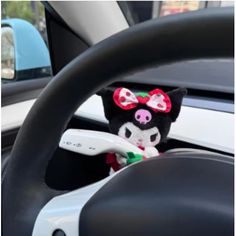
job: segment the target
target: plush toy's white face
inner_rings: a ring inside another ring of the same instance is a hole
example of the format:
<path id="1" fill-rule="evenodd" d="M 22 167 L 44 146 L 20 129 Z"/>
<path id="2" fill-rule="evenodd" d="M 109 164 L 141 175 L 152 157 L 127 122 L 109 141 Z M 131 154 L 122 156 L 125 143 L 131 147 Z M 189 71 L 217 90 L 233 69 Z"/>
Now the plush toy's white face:
<path id="1" fill-rule="evenodd" d="M 139 92 L 134 93 L 126 88 L 121 87 L 114 90 L 109 89 L 101 91 L 101 94 L 103 102 L 105 115 L 109 123 L 110 131 L 114 134 L 118 135 L 134 145 L 144 149 L 147 147 L 154 147 L 165 139 L 170 131 L 171 123 L 175 121 L 179 114 L 183 98 L 187 91 L 183 88 L 173 90 L 166 93 L 157 88 L 149 92 Z"/>
<path id="2" fill-rule="evenodd" d="M 131 122 L 127 122 L 122 125 L 119 130 L 118 135 L 136 146 L 141 147 L 153 147 L 157 145 L 160 141 L 161 137 L 160 133 L 157 127 L 153 127 L 149 129 L 143 130 L 142 130 L 136 126 Z"/>

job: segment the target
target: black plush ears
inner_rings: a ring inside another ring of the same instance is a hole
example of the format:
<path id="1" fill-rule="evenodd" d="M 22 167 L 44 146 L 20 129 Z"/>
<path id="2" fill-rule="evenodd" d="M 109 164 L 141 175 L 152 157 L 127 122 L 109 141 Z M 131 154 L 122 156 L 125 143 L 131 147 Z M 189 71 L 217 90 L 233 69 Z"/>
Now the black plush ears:
<path id="1" fill-rule="evenodd" d="M 168 92 L 167 93 L 170 98 L 172 105 L 172 106 L 171 110 L 169 114 L 171 118 L 171 121 L 174 122 L 177 118 L 180 112 L 183 98 L 187 93 L 187 89 L 183 88 L 179 88 L 172 91 Z"/>
<path id="2" fill-rule="evenodd" d="M 100 95 L 102 98 L 103 103 L 105 116 L 109 121 L 113 117 L 118 113 L 124 111 L 114 104 L 113 97 L 114 90 L 110 89 L 103 89 L 96 94 Z M 168 113 L 170 116 L 172 122 L 174 122 L 177 118 L 180 112 L 181 107 L 183 98 L 187 93 L 187 90 L 184 88 L 179 88 L 166 93 L 169 95 L 169 96 L 171 100 L 172 106 L 170 113 Z"/>

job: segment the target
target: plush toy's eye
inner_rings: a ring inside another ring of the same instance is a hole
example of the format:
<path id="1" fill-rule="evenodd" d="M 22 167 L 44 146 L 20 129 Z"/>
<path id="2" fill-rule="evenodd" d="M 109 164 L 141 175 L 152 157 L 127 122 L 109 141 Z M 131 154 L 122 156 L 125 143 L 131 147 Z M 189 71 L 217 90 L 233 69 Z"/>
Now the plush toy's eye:
<path id="1" fill-rule="evenodd" d="M 125 128 L 125 137 L 128 138 L 130 137 L 132 133 L 131 132 L 128 128 Z"/>
<path id="2" fill-rule="evenodd" d="M 157 133 L 150 136 L 150 141 L 153 142 L 155 141 L 158 135 Z"/>

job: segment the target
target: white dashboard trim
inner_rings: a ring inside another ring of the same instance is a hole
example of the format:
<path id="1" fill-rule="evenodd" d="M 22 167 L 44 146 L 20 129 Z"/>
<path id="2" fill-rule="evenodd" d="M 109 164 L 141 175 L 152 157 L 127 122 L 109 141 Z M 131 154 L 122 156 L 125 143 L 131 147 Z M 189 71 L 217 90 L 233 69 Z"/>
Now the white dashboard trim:
<path id="1" fill-rule="evenodd" d="M 179 117 L 176 123 L 173 124 L 170 132 L 169 137 L 178 139 L 184 141 L 230 153 L 234 153 L 234 114 L 204 109 L 183 106 Z M 2 107 L 2 125 L 1 123 L 2 132 L 5 131 L 20 127 L 33 104 L 35 100 L 30 100 Z M 94 95 L 81 105 L 81 106 L 75 113 L 75 115 L 105 123 L 108 123 L 104 115 L 103 105 L 100 96 Z"/>
<path id="2" fill-rule="evenodd" d="M 35 101 L 36 100 L 28 100 L 26 101 L 17 103 L 1 107 L 1 131 L 3 132 L 17 128 L 21 126 L 29 111 L 33 105 Z"/>

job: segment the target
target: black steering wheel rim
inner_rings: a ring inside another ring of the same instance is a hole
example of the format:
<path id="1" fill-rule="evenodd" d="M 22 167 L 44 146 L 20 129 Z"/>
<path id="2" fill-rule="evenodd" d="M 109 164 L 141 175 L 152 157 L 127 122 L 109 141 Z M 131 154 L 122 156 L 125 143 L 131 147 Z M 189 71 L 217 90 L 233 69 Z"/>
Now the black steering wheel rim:
<path id="1" fill-rule="evenodd" d="M 234 51 L 234 12 L 230 7 L 223 9 L 210 9 L 154 20 L 140 24 L 113 36 L 92 47 L 84 53 L 76 58 L 58 73 L 41 95 L 33 106 L 20 130 L 13 148 L 6 175 L 4 179 L 2 188 L 3 194 L 2 204 L 3 208 L 3 235 L 31 235 L 35 220 L 41 208 L 54 196 L 61 193 L 51 189 L 44 183 L 44 177 L 47 164 L 58 145 L 60 137 L 75 110 L 92 94 L 113 82 L 119 77 L 129 72 L 155 64 L 160 64 L 187 59 L 233 57 Z"/>

